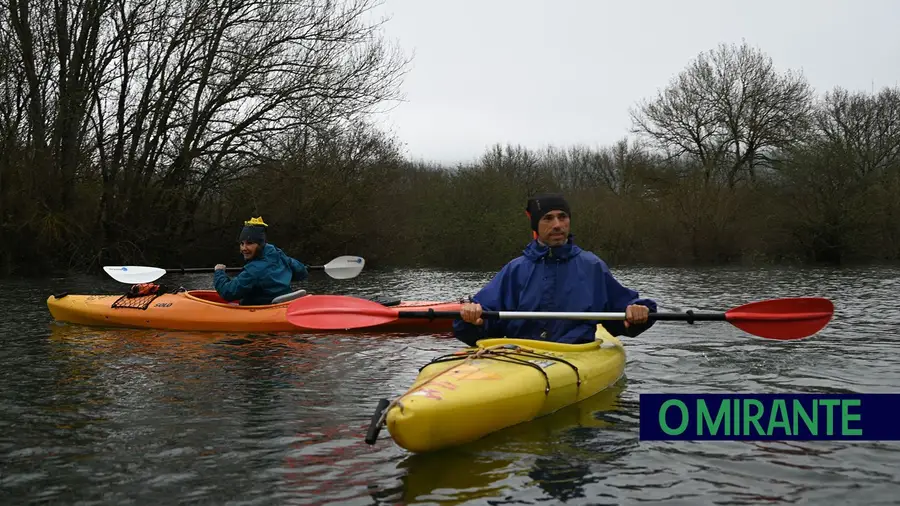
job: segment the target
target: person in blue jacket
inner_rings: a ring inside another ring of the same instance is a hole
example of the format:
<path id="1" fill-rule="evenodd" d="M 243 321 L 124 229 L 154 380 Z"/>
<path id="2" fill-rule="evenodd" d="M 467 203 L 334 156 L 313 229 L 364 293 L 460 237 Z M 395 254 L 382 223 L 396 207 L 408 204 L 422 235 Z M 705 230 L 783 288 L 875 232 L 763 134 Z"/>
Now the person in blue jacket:
<path id="1" fill-rule="evenodd" d="M 224 264 L 216 264 L 214 274 L 214 286 L 219 296 L 228 301 L 239 300 L 241 305 L 261 305 L 270 304 L 274 298 L 291 292 L 291 281 L 304 281 L 308 276 L 307 267 L 299 261 L 287 255 L 280 249 L 266 240 L 266 229 L 268 225 L 263 222 L 262 216 L 245 222 L 239 237 L 240 251 L 244 258 L 245 264 L 242 271 L 231 280 L 226 273 Z"/>
<path id="2" fill-rule="evenodd" d="M 611 273 L 606 263 L 594 254 L 576 245 L 570 232 L 570 208 L 564 197 L 558 194 L 540 194 L 528 200 L 525 214 L 530 218 L 534 238 L 525 248 L 522 255 L 509 262 L 467 303 L 461 306 L 461 317 L 453 322 L 454 336 L 472 347 L 480 339 L 490 337 L 514 337 L 576 344 L 594 341 L 596 324 L 600 323 L 613 335 L 635 337 L 652 326 L 654 321 L 648 319 L 649 312 L 658 310 L 655 300 L 640 297 L 639 293 L 620 284 Z M 552 319 L 542 320 L 482 318 L 482 310 L 503 311 L 604 312 L 625 312 L 626 320 L 611 320 L 597 321 Z"/>

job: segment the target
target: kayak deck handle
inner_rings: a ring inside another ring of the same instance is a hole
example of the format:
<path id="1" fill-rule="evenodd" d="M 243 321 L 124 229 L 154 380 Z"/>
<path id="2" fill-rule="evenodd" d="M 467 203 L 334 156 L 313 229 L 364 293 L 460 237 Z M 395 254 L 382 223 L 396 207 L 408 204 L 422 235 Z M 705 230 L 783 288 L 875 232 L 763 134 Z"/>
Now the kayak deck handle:
<path id="1" fill-rule="evenodd" d="M 371 419 L 365 439 L 365 442 L 370 445 L 374 445 L 383 426 L 383 414 L 390 402 L 387 398 L 381 398 Z"/>

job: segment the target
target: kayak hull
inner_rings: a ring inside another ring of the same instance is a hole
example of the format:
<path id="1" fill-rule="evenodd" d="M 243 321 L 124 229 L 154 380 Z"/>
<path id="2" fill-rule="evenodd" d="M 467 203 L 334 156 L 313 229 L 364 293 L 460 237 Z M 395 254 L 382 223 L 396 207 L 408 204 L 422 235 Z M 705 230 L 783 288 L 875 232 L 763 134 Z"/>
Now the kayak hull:
<path id="1" fill-rule="evenodd" d="M 624 375 L 626 356 L 622 343 L 598 324 L 595 341 L 587 344 L 571 345 L 533 340 L 505 338 L 481 340 L 473 347 L 447 357 L 448 361 L 434 361 L 422 368 L 411 388 L 390 406 L 385 417 L 385 424 L 394 441 L 400 446 L 412 452 L 421 453 L 472 442 L 496 431 L 544 416 L 593 396 L 611 387 Z"/>
<path id="2" fill-rule="evenodd" d="M 278 304 L 255 306 L 242 306 L 222 300 L 214 290 L 194 290 L 176 293 L 169 293 L 154 297 L 137 297 L 133 299 L 124 299 L 122 295 L 79 295 L 73 294 L 51 295 L 47 300 L 48 309 L 56 321 L 91 326 L 144 328 L 166 330 L 195 331 L 254 332 L 322 332 L 296 326 L 287 321 L 286 312 L 291 301 Z M 452 329 L 452 319 L 415 319 L 399 318 L 386 324 L 354 330 L 364 332 L 403 332 L 410 331 L 441 332 Z M 424 310 L 432 307 L 437 311 L 458 311 L 461 305 L 456 302 L 420 301 L 400 301 L 397 305 L 387 306 L 391 309 L 404 310 Z M 121 307 L 122 303 L 132 307 Z"/>

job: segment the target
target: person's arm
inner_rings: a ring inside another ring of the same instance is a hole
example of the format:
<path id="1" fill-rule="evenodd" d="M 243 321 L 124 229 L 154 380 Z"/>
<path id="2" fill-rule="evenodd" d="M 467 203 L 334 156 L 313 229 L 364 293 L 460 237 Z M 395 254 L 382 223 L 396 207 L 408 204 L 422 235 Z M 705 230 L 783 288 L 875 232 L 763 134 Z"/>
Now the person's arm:
<path id="1" fill-rule="evenodd" d="M 236 276 L 230 279 L 224 270 L 216 270 L 214 274 L 214 286 L 219 296 L 228 301 L 240 300 L 246 297 L 254 287 L 256 283 L 256 277 L 246 268 Z"/>
<path id="2" fill-rule="evenodd" d="M 647 298 L 641 298 L 639 293 L 632 289 L 625 287 L 614 277 L 605 263 L 601 261 L 599 278 L 598 282 L 603 284 L 607 295 L 607 311 L 614 312 L 625 312 L 627 307 L 634 304 L 646 306 L 652 314 L 657 311 L 657 304 L 654 300 Z M 631 324 L 626 328 L 624 320 L 605 320 L 601 322 L 608 332 L 615 336 L 623 336 L 636 337 L 654 325 L 655 320 L 649 320 L 645 323 L 637 325 Z"/>
<path id="3" fill-rule="evenodd" d="M 500 311 L 509 306 L 503 301 L 509 301 L 512 296 L 511 268 L 508 263 L 503 269 L 492 278 L 490 282 L 486 285 L 472 298 L 472 302 L 480 304 L 483 310 Z M 478 340 L 489 337 L 503 337 L 506 329 L 506 321 L 494 318 L 483 318 L 483 325 L 475 325 L 458 318 L 453 321 L 454 336 L 470 346 L 474 346 Z"/>
<path id="4" fill-rule="evenodd" d="M 289 257 L 289 261 L 292 272 L 292 282 L 297 282 L 306 280 L 308 277 L 308 270 L 305 264 L 297 260 L 292 257 Z"/>

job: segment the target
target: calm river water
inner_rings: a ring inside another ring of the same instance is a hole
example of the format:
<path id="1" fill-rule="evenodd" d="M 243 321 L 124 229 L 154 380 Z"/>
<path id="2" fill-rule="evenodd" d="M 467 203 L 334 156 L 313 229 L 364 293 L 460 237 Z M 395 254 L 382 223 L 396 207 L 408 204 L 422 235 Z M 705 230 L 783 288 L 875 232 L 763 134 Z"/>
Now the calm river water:
<path id="1" fill-rule="evenodd" d="M 808 340 L 786 343 L 753 338 L 725 323 L 661 322 L 637 339 L 624 338 L 628 354 L 627 377 L 616 388 L 572 409 L 497 433 L 474 444 L 434 454 L 412 455 L 394 444 L 385 430 L 376 446 L 362 441 L 377 399 L 402 394 L 425 361 L 461 346 L 448 335 L 380 336 L 340 335 L 251 335 L 96 329 L 52 323 L 45 301 L 50 293 L 121 293 L 126 287 L 104 278 L 78 278 L 4 281 L 0 286 L 0 386 L 0 504 L 492 504 L 633 504 L 656 502 L 675 504 L 897 504 L 900 500 L 900 444 L 827 442 L 648 442 L 639 440 L 639 394 L 657 392 L 900 392 L 900 307 L 900 269 L 634 269 L 613 269 L 622 282 L 659 301 L 666 312 L 692 309 L 720 311 L 755 300 L 791 296 L 827 296 L 836 304 L 835 318 L 824 331 Z M 472 294 L 492 273 L 412 270 L 366 271 L 353 281 L 335 281 L 318 272 L 305 286 L 310 292 L 441 300 Z M 193 288 L 210 288 L 211 275 L 168 277 L 166 282 Z"/>

